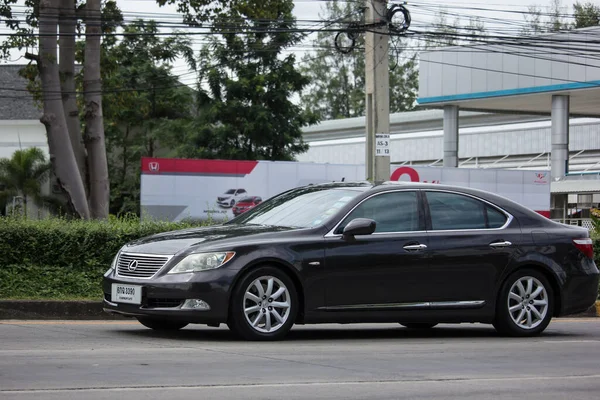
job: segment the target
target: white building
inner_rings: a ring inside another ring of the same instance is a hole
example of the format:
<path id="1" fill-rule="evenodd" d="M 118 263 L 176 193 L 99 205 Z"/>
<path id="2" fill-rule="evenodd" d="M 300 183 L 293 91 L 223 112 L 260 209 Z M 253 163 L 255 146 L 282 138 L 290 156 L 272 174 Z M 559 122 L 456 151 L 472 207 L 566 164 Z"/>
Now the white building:
<path id="1" fill-rule="evenodd" d="M 420 53 L 419 74 L 419 105 L 427 110 L 390 115 L 391 161 L 393 165 L 424 165 L 471 168 L 547 169 L 552 175 L 552 219 L 589 218 L 589 209 L 600 204 L 600 66 L 598 38 L 600 27 L 593 27 L 574 31 L 521 39 L 517 41 L 500 41 L 496 44 L 458 46 Z M 365 118 L 328 121 L 304 129 L 304 138 L 311 147 L 308 152 L 298 157 L 299 161 L 364 164 L 367 158 L 365 152 Z"/>

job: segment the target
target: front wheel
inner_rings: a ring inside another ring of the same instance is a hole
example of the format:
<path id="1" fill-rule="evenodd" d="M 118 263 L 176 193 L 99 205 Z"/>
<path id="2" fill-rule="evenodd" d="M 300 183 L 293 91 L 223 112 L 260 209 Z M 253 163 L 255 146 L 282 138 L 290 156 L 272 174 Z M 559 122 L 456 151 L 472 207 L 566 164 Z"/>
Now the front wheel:
<path id="1" fill-rule="evenodd" d="M 137 320 L 143 325 L 151 329 L 159 331 L 176 331 L 181 329 L 188 325 L 188 323 L 182 322 L 171 321 L 153 318 L 143 317 L 138 317 Z"/>
<path id="2" fill-rule="evenodd" d="M 245 275 L 237 285 L 232 294 L 231 307 L 228 325 L 233 332 L 247 340 L 280 340 L 288 333 L 294 323 L 298 307 L 297 295 L 292 281 L 287 274 L 274 267 L 260 267 Z"/>
<path id="3" fill-rule="evenodd" d="M 554 300 L 552 288 L 547 278 L 541 273 L 535 270 L 525 269 L 516 272 L 510 276 L 501 288 L 496 309 L 496 314 L 494 326 L 499 333 L 511 336 L 535 336 L 544 331 L 549 324 L 554 312 Z"/>

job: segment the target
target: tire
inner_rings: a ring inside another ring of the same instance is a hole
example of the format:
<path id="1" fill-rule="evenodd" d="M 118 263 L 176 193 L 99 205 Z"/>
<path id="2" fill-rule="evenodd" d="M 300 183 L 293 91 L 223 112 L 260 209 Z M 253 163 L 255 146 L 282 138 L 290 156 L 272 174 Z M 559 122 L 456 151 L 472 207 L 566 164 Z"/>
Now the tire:
<path id="1" fill-rule="evenodd" d="M 438 324 L 436 323 L 401 323 L 399 324 L 409 329 L 419 329 L 423 330 L 426 329 L 430 329 L 436 326 Z"/>
<path id="2" fill-rule="evenodd" d="M 148 328 L 158 331 L 176 331 L 181 329 L 188 325 L 188 323 L 184 322 L 171 321 L 167 320 L 159 319 L 148 317 L 137 317 L 137 319 L 140 323 Z"/>
<path id="3" fill-rule="evenodd" d="M 230 205 L 231 209 L 235 204 L 236 203 L 235 200 L 231 200 Z"/>
<path id="4" fill-rule="evenodd" d="M 500 334 L 516 337 L 525 337 L 539 335 L 548 327 L 554 312 L 554 295 L 552 287 L 545 275 L 533 269 L 524 269 L 515 272 L 505 281 L 500 290 L 496 306 L 496 313 L 493 325 Z"/>
<path id="5" fill-rule="evenodd" d="M 232 292 L 228 324 L 229 328 L 237 335 L 246 340 L 280 340 L 284 338 L 294 324 L 298 308 L 298 297 L 293 282 L 287 274 L 275 267 L 265 266 L 251 271 L 242 277 Z M 268 304 L 278 304 L 272 307 Z M 276 295 L 269 297 L 269 290 L 271 295 Z"/>

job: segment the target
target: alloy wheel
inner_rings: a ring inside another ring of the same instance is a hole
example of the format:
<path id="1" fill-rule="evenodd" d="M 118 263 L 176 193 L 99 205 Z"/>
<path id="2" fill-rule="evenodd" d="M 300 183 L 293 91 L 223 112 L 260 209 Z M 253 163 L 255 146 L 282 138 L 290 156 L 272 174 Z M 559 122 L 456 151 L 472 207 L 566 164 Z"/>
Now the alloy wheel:
<path id="1" fill-rule="evenodd" d="M 262 333 L 272 333 L 278 331 L 286 322 L 290 316 L 291 306 L 291 297 L 288 289 L 284 283 L 279 279 L 273 276 L 261 276 L 250 283 L 245 292 L 242 304 L 244 309 L 246 320 L 252 329 Z"/>
<path id="2" fill-rule="evenodd" d="M 529 330 L 536 328 L 543 322 L 548 312 L 548 293 L 545 287 L 537 278 L 530 276 L 523 276 L 514 282 L 510 289 L 507 301 L 507 305 L 510 317 L 515 324 L 522 329 Z"/>

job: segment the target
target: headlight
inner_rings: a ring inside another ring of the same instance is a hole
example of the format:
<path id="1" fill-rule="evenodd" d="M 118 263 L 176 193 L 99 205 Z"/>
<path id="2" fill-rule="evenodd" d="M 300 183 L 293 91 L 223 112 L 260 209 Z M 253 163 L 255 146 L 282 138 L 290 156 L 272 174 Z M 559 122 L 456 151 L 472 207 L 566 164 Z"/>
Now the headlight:
<path id="1" fill-rule="evenodd" d="M 218 268 L 230 260 L 236 254 L 233 252 L 218 252 L 216 253 L 205 253 L 191 254 L 178 263 L 177 265 L 168 272 L 169 274 L 180 273 L 199 272 Z"/>
<path id="2" fill-rule="evenodd" d="M 119 253 L 116 253 L 118 254 L 114 257 L 109 269 L 104 275 L 104 276 L 108 276 L 116 267 L 116 264 L 118 259 Z"/>

